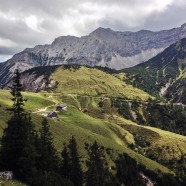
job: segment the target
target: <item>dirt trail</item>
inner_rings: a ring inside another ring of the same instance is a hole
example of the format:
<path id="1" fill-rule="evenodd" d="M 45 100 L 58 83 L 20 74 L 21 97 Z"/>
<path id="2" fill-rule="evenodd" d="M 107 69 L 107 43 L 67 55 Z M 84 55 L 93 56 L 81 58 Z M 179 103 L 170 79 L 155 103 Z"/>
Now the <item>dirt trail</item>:
<path id="1" fill-rule="evenodd" d="M 37 113 L 44 112 L 49 108 L 57 105 L 55 104 L 42 108 L 38 109 L 35 111 L 31 113 Z"/>
<path id="2" fill-rule="evenodd" d="M 31 113 L 37 113 L 46 112 L 48 108 L 55 106 L 59 103 L 54 99 L 53 95 L 49 95 L 48 99 L 49 97 L 51 100 L 52 101 L 56 104 L 53 104 L 43 108 L 39 108 L 35 111 Z"/>

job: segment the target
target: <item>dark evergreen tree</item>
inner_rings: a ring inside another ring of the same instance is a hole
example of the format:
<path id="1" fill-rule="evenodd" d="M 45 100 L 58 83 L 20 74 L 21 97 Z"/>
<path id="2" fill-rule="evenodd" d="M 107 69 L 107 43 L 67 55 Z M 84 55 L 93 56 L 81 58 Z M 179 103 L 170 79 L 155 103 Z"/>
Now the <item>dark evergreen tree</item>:
<path id="1" fill-rule="evenodd" d="M 22 117 L 25 115 L 25 111 L 23 107 L 24 106 L 24 102 L 26 101 L 23 97 L 21 92 L 23 89 L 22 85 L 20 81 L 21 76 L 18 69 L 16 69 L 14 74 L 15 74 L 14 80 L 13 81 L 13 85 L 10 87 L 8 87 L 12 90 L 10 92 L 12 96 L 13 106 L 9 109 L 8 110 L 12 111 L 13 115 L 14 118 L 18 118 L 19 116 Z"/>
<path id="2" fill-rule="evenodd" d="M 20 179 L 26 181 L 30 180 L 33 175 L 35 171 L 35 150 L 33 140 L 34 142 L 34 130 L 30 115 L 24 110 L 23 106 L 25 101 L 22 96 L 21 92 L 22 90 L 22 86 L 20 82 L 20 74 L 18 70 L 15 71 L 15 76 L 12 87 L 10 87 L 12 96 L 13 106 L 8 110 L 11 112 L 11 116 L 7 123 L 7 128 L 5 128 L 3 134 L 1 142 L 0 156 L 1 170 L 9 170 L 13 171 L 14 175 Z"/>
<path id="3" fill-rule="evenodd" d="M 68 150 L 66 145 L 65 145 L 63 150 L 61 154 L 62 159 L 60 167 L 60 170 L 62 177 L 67 178 L 69 178 L 70 166 L 70 159 Z"/>
<path id="4" fill-rule="evenodd" d="M 170 186 L 178 186 L 185 185 L 183 183 L 179 184 L 177 178 L 170 174 L 165 174 L 163 175 L 159 178 L 158 177 L 156 185 L 159 186 L 165 186 L 163 185 Z"/>
<path id="5" fill-rule="evenodd" d="M 83 179 L 83 175 L 80 163 L 80 160 L 77 148 L 77 144 L 76 140 L 73 135 L 71 139 L 70 139 L 68 147 L 70 160 L 69 167 L 70 168 L 69 173 L 69 177 L 72 182 L 73 182 L 74 186 L 82 186 Z"/>
<path id="6" fill-rule="evenodd" d="M 69 180 L 61 177 L 58 173 L 54 172 L 44 172 L 40 170 L 41 171 L 38 171 L 37 175 L 33 178 L 32 183 L 31 185 L 34 186 L 73 186 L 72 182 Z"/>
<path id="7" fill-rule="evenodd" d="M 105 165 L 105 157 L 104 153 L 103 148 L 99 147 L 97 143 L 98 142 L 94 142 L 92 146 L 87 146 L 86 148 L 88 152 L 89 158 L 87 162 L 88 169 L 86 177 L 86 185 L 89 186 L 101 186 L 105 185 L 107 177 L 109 174 L 108 168 Z"/>
<path id="8" fill-rule="evenodd" d="M 43 118 L 41 130 L 40 128 L 40 142 L 39 146 L 40 146 L 38 150 L 39 150 L 39 157 L 40 155 L 39 162 L 39 168 L 44 171 L 57 171 L 58 167 L 58 164 L 59 160 L 57 154 L 57 152 L 53 144 L 53 139 L 48 122 L 46 118 Z"/>
<path id="9" fill-rule="evenodd" d="M 116 176 L 119 180 L 121 184 L 123 184 L 127 186 L 134 186 L 139 185 L 141 184 L 141 180 L 139 179 L 139 175 L 138 166 L 136 161 L 126 154 L 121 154 L 115 162 L 116 166 Z"/>

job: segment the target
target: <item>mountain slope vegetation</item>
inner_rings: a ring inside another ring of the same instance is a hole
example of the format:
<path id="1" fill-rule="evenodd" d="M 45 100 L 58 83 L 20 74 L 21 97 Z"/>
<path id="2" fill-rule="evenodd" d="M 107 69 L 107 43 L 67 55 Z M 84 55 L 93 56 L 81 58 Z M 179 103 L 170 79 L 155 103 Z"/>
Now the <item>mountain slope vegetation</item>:
<path id="1" fill-rule="evenodd" d="M 109 105 L 110 100 L 106 100 L 102 108 L 99 107 L 100 98 L 93 98 L 70 95 L 61 95 L 49 93 L 23 93 L 26 97 L 34 102 L 36 99 L 37 106 L 34 104 L 25 108 L 33 112 L 37 111 L 40 108 L 46 107 L 55 103 L 51 101 L 51 96 L 57 101 L 64 102 L 68 105 L 68 109 L 63 113 L 58 114 L 60 121 L 54 121 L 53 119 L 49 119 L 51 130 L 54 136 L 54 143 L 59 151 L 62 149 L 64 143 L 67 143 L 71 135 L 73 135 L 77 138 L 81 154 L 84 158 L 87 156 L 84 147 L 84 142 L 93 143 L 95 139 L 99 144 L 104 146 L 109 149 L 113 149 L 112 154 L 113 158 L 117 158 L 117 153 L 125 152 L 149 169 L 154 170 L 158 169 L 164 172 L 169 172 L 169 170 L 163 166 L 154 162 L 144 157 L 146 156 L 167 166 L 166 162 L 171 161 L 177 162 L 181 157 L 180 152 L 184 154 L 185 144 L 186 137 L 171 133 L 167 133 L 163 131 L 152 128 L 146 128 L 135 124 L 128 120 L 124 119 L 117 114 L 117 109 L 110 106 Z M 1 132 L 5 125 L 5 123 L 8 118 L 5 108 L 9 105 L 9 92 L 4 90 L 0 92 L 6 101 L 0 107 L 1 116 Z M 36 129 L 40 127 L 42 121 L 41 112 L 32 114 L 33 121 L 36 125 Z M 144 147 L 139 145 L 139 138 L 141 137 L 143 141 L 151 143 L 149 146 Z M 178 143 L 180 148 L 180 151 L 177 148 L 169 139 Z M 50 112 L 54 107 L 48 107 L 46 112 Z M 160 147 L 166 147 L 167 151 L 163 151 Z M 178 171 L 172 167 L 169 168 L 173 170 Z M 157 156 L 156 152 L 158 150 L 159 156 Z M 171 150 L 173 155 L 169 155 Z M 39 103 L 37 99 L 41 99 Z M 137 146 L 134 150 L 133 146 Z M 135 130 L 136 127 L 140 129 Z M 138 139 L 136 136 L 138 133 Z"/>
<path id="2" fill-rule="evenodd" d="M 69 109 L 62 114 L 58 114 L 61 121 L 55 121 L 52 119 L 48 119 L 49 123 L 50 123 L 51 131 L 54 137 L 54 143 L 59 151 L 63 148 L 63 144 L 68 142 L 69 139 L 73 134 L 77 139 L 82 157 L 87 157 L 86 152 L 84 149 L 84 141 L 92 143 L 96 140 L 99 144 L 104 146 L 107 148 L 113 149 L 113 158 L 117 157 L 117 153 L 125 152 L 135 159 L 140 163 L 144 165 L 149 169 L 154 170 L 160 170 L 164 172 L 169 172 L 169 169 L 151 160 L 144 157 L 144 156 L 140 155 L 129 148 L 128 149 L 128 144 L 134 143 L 133 136 L 126 130 L 119 126 L 114 123 L 110 122 L 106 119 L 101 119 L 92 117 L 78 110 L 73 104 L 69 104 Z M 9 117 L 6 110 L 5 110 L 8 106 L 5 101 L 0 107 L 1 117 L 0 121 L 1 127 L 1 135 L 2 133 L 2 129 L 6 126 L 6 122 Z M 39 113 L 36 114 L 32 113 L 32 119 L 38 129 L 39 129 L 42 121 L 42 117 Z M 47 98 L 40 95 L 41 96 L 35 95 L 45 102 L 45 104 L 37 105 L 39 107 L 47 106 L 51 98 Z M 9 98 L 9 92 L 0 90 L 0 94 L 5 95 L 6 93 L 6 97 Z M 29 94 L 32 100 L 33 97 L 33 93 L 28 93 L 27 94 L 29 100 Z M 32 111 L 37 110 L 35 106 L 28 109 Z M 7 103 L 9 101 L 7 98 Z"/>
<path id="3" fill-rule="evenodd" d="M 83 66 L 75 65 L 63 65 L 65 66 L 43 67 L 37 67 L 30 70 L 26 71 L 22 74 L 21 81 L 25 90 L 27 91 L 31 91 L 50 90 L 56 93 L 72 94 L 88 96 L 107 97 L 119 97 L 127 99 L 147 100 L 150 96 L 146 93 L 123 82 L 119 79 L 109 74 L 98 69 Z M 11 81 L 3 88 L 7 88 L 11 85 L 12 81 Z"/>
<path id="4" fill-rule="evenodd" d="M 164 51 L 148 61 L 136 66 L 137 67 L 130 68 L 122 71 L 126 73 L 126 78 L 124 81 L 149 93 L 155 96 L 162 97 L 170 101 L 185 104 L 186 102 L 186 91 L 185 86 L 186 80 L 185 82 L 186 72 L 186 40 L 185 38 L 165 49 Z"/>

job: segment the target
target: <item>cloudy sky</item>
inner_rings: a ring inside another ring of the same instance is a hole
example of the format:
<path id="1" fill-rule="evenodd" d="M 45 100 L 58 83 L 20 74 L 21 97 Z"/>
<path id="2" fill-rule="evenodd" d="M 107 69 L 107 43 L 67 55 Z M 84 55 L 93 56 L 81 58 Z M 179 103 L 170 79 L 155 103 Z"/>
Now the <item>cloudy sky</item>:
<path id="1" fill-rule="evenodd" d="M 57 37 L 63 35 L 73 35 L 78 36 L 87 35 L 98 27 L 110 28 L 117 31 L 136 31 L 141 29 L 158 30 L 167 29 L 177 27 L 186 22 L 186 0 L 0 0 L 0 61 L 3 61 L 10 57 L 14 54 L 21 51 L 26 48 L 33 47 L 38 44 L 49 44 Z"/>

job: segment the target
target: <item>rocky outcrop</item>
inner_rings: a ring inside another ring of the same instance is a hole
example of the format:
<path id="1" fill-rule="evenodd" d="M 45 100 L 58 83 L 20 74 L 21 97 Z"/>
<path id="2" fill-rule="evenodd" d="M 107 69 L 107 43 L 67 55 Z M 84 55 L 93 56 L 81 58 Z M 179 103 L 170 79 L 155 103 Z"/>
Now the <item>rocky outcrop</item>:
<path id="1" fill-rule="evenodd" d="M 165 30 L 156 32 L 146 30 L 142 30 L 137 32 L 117 32 L 110 29 L 99 28 L 94 31 L 87 36 L 80 37 L 80 38 L 72 36 L 62 36 L 55 39 L 51 45 L 39 45 L 33 48 L 28 48 L 21 52 L 15 55 L 9 60 L 2 65 L 0 71 L 0 86 L 12 77 L 12 73 L 15 68 L 19 67 L 20 71 L 26 70 L 36 66 L 44 66 L 49 65 L 68 64 L 77 63 L 82 65 L 97 66 L 105 66 L 116 69 L 128 68 L 147 60 L 154 56 L 160 52 L 173 43 L 186 36 L 186 23 L 180 27 L 169 30 Z"/>
<path id="2" fill-rule="evenodd" d="M 20 81 L 23 87 L 23 91 L 36 92 L 43 90 L 55 88 L 57 85 L 57 81 L 53 80 L 48 81 L 47 77 L 45 75 L 37 76 L 37 75 L 33 73 L 34 74 L 25 73 L 27 74 L 23 74 L 25 75 L 21 77 Z M 11 87 L 13 83 L 12 79 L 11 81 L 10 81 L 4 86 L 2 87 L 5 89 L 9 89 L 9 87 Z"/>

